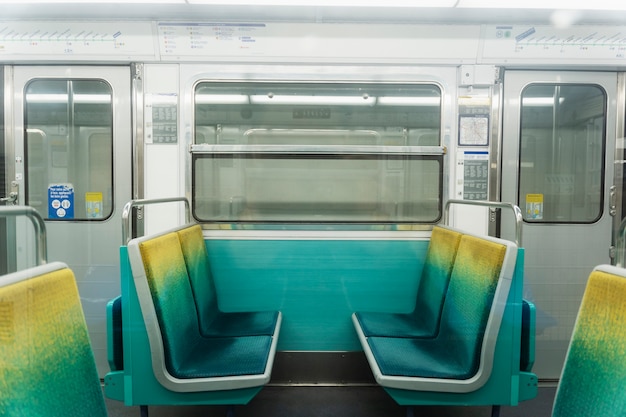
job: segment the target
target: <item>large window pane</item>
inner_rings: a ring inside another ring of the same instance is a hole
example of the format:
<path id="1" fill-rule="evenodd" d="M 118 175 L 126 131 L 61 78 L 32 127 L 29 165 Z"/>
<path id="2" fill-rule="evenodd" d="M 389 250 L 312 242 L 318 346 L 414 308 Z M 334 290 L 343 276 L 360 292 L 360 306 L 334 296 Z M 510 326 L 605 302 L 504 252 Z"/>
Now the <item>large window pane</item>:
<path id="1" fill-rule="evenodd" d="M 370 223 L 435 223 L 440 217 L 442 173 L 440 157 L 356 155 L 331 156 L 325 155 L 309 155 L 235 154 L 214 156 L 199 156 L 195 158 L 194 211 L 197 218 L 207 221 L 231 222 Z"/>
<path id="2" fill-rule="evenodd" d="M 195 92 L 195 142 L 197 150 L 193 150 L 193 203 L 195 216 L 201 221 L 267 223 L 379 223 L 392 224 L 437 222 L 441 215 L 443 156 L 441 150 L 441 89 L 435 85 L 393 85 L 298 83 L 207 83 L 199 83 Z"/>
<path id="3" fill-rule="evenodd" d="M 101 220 L 111 216 L 113 208 L 113 178 L 112 111 L 111 88 L 106 82 L 99 80 L 35 80 L 28 84 L 25 93 L 26 188 L 26 203 L 37 209 L 43 217 L 52 220 Z"/>
<path id="4" fill-rule="evenodd" d="M 519 202 L 527 222 L 584 223 L 594 222 L 601 217 L 603 203 L 604 153 L 606 114 L 606 94 L 600 87 L 593 85 L 571 85 L 538 84 L 529 86 L 522 92 L 522 98 Z"/>

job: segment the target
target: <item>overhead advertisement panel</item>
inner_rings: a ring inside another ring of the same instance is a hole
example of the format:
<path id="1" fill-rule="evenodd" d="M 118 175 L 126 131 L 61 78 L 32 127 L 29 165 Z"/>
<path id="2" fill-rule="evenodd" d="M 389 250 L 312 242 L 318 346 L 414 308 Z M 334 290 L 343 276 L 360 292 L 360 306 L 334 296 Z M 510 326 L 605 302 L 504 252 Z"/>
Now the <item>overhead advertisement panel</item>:
<path id="1" fill-rule="evenodd" d="M 246 23 L 192 22 L 158 22 L 160 56 L 162 60 L 187 61 L 222 58 L 232 60 L 304 62 L 373 62 L 396 63 L 475 63 L 479 47 L 480 26 L 381 24 L 319 23 Z"/>
<path id="2" fill-rule="evenodd" d="M 68 21 L 48 22 L 26 21 L 8 21 L 0 23 L 0 59 L 7 61 L 18 61 L 32 59 L 54 61 L 68 61 L 88 59 L 118 61 L 155 60 L 156 56 L 152 34 L 152 22 L 76 22 Z"/>
<path id="3" fill-rule="evenodd" d="M 572 26 L 565 28 L 558 28 L 550 26 L 516 25 L 497 25 L 495 26 L 484 26 L 482 35 L 484 39 L 481 63 L 495 64 L 514 64 L 518 62 L 527 62 L 532 59 L 535 64 L 553 64 L 582 65 L 586 64 L 603 65 L 613 65 L 626 63 L 626 27 L 596 26 Z"/>

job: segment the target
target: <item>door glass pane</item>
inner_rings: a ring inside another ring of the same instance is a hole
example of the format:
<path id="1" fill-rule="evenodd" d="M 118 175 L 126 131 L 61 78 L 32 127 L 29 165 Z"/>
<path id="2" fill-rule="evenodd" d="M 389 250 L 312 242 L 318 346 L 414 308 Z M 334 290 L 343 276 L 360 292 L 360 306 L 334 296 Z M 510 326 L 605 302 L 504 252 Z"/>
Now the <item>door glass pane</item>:
<path id="1" fill-rule="evenodd" d="M 526 222 L 573 223 L 592 223 L 602 216 L 603 197 L 606 109 L 606 93 L 601 87 L 592 85 L 539 84 L 527 86 L 522 93 L 520 140 L 520 179 L 518 200 Z"/>
<path id="2" fill-rule="evenodd" d="M 43 217 L 50 220 L 104 220 L 113 213 L 113 186 L 112 93 L 110 85 L 101 80 L 56 80 L 36 80 L 29 83 L 25 89 L 26 203 L 38 210 Z"/>
<path id="3" fill-rule="evenodd" d="M 6 158 L 5 153 L 5 141 L 4 134 L 5 130 L 4 119 L 4 106 L 3 109 L 0 113 L 0 197 L 4 197 L 7 195 L 6 188 L 6 169 L 5 162 Z M 0 102 L 4 104 L 4 72 L 2 67 L 0 65 Z M 0 230 L 0 242 L 2 238 L 2 230 Z"/>

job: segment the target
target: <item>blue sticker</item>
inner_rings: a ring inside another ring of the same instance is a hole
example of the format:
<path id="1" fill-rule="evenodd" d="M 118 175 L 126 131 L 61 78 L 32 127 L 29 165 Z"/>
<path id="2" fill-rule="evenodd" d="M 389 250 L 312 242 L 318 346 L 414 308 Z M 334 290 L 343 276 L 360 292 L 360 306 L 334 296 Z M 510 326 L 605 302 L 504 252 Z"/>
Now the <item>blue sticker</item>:
<path id="1" fill-rule="evenodd" d="M 70 184 L 51 184 L 48 188 L 48 219 L 74 219 L 74 187 Z"/>

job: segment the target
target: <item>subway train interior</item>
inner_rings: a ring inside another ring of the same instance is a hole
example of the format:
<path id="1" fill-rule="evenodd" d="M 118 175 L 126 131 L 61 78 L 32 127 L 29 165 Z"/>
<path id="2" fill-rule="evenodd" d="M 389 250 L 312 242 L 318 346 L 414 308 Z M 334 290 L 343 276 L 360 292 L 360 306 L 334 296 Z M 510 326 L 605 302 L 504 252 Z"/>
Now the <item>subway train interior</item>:
<path id="1" fill-rule="evenodd" d="M 474 0 L 406 1 L 142 1 L 67 1 L 0 2 L 0 415 L 5 416 L 355 416 L 625 416 L 626 328 L 625 212 L 626 6 L 617 1 L 493 2 Z"/>

